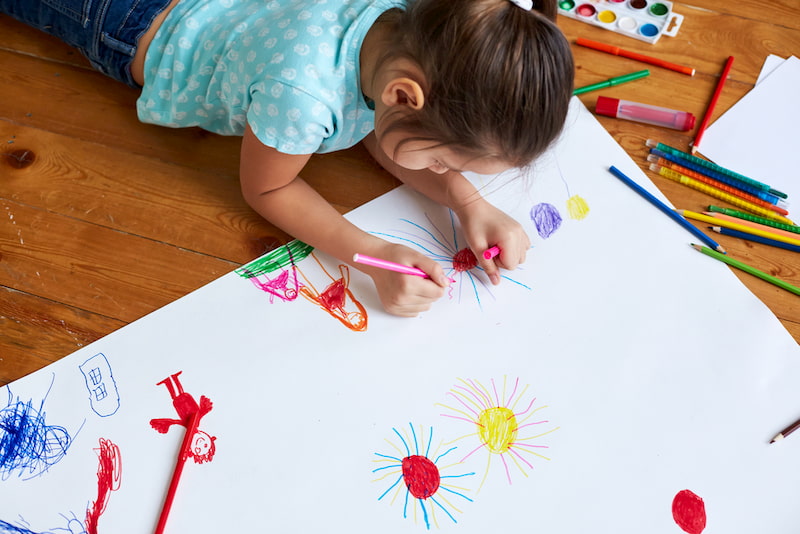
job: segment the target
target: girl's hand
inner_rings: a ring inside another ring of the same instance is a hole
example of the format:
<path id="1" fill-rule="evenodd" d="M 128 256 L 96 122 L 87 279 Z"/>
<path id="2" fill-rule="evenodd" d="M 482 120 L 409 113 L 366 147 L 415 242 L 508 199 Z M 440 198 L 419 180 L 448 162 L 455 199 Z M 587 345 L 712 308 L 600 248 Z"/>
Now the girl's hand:
<path id="1" fill-rule="evenodd" d="M 498 269 L 515 270 L 520 264 L 525 262 L 527 252 L 531 245 L 530 240 L 523 228 L 517 221 L 485 200 L 479 199 L 466 205 L 456 212 L 462 224 L 466 239 L 477 258 L 479 266 L 485 271 L 493 285 L 499 284 L 501 277 Z M 493 246 L 498 246 L 501 254 L 489 260 L 483 259 L 483 252 Z"/>
<path id="2" fill-rule="evenodd" d="M 403 274 L 383 269 L 356 264 L 353 266 L 369 275 L 373 280 L 383 307 L 388 313 L 399 316 L 412 317 L 430 309 L 433 303 L 442 297 L 450 283 L 441 266 L 434 260 L 406 246 L 388 243 L 369 254 L 386 260 L 420 269 L 428 274 L 429 278 L 413 275 Z"/>

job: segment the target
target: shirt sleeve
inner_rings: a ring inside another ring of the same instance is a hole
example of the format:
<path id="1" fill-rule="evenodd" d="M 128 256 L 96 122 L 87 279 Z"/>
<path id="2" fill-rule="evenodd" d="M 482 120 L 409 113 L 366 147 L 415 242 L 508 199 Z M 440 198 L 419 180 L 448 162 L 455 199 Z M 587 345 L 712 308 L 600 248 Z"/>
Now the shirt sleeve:
<path id="1" fill-rule="evenodd" d="M 247 122 L 254 134 L 262 143 L 286 154 L 311 154 L 317 152 L 324 141 L 335 132 L 335 119 L 329 107 L 307 93 L 277 80 L 268 80 L 253 87 L 251 94 L 251 103 L 247 113 Z"/>

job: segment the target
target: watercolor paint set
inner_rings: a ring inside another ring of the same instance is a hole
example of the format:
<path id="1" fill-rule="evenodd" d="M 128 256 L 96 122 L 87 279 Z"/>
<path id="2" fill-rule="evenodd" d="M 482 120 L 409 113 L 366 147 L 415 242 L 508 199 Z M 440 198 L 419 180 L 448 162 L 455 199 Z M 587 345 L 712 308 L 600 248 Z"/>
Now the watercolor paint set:
<path id="1" fill-rule="evenodd" d="M 672 3 L 666 0 L 558 0 L 558 12 L 563 15 L 640 40 L 654 45 L 663 34 L 671 37 L 676 35 L 683 21 L 683 16 L 672 12 Z"/>

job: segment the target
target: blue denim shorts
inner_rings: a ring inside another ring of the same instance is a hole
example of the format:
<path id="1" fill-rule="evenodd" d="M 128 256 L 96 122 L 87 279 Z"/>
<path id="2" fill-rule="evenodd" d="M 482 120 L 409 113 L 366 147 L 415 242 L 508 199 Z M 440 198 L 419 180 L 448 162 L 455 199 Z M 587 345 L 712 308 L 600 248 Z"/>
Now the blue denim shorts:
<path id="1" fill-rule="evenodd" d="M 168 6 L 170 0 L 0 0 L 0 12 L 8 15 L 58 38 L 81 51 L 97 70 L 133 87 L 140 87 L 131 77 L 130 64 L 134 56 L 139 38 L 149 27 L 156 16 Z"/>

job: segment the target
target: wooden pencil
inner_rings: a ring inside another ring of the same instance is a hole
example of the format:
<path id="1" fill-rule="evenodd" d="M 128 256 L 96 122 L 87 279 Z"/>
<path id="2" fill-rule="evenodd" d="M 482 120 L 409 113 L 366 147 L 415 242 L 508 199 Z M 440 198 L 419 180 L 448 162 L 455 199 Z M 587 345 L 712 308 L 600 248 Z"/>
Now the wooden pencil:
<path id="1" fill-rule="evenodd" d="M 795 431 L 800 427 L 800 419 L 799 419 L 784 429 L 775 436 L 770 442 L 771 443 L 782 440 Z"/>
<path id="2" fill-rule="evenodd" d="M 797 295 L 800 295 L 800 288 L 793 285 L 778 278 L 725 255 L 717 252 L 707 247 L 700 245 L 692 244 L 692 247 L 706 255 L 724 262 L 731 266 L 739 269 Z"/>
<path id="3" fill-rule="evenodd" d="M 691 146 L 691 151 L 694 155 L 698 150 L 702 137 L 708 125 L 730 71 L 734 60 L 734 56 L 729 56 L 726 62 L 719 80 L 716 87 L 709 105 L 706 110 L 694 140 Z"/>

